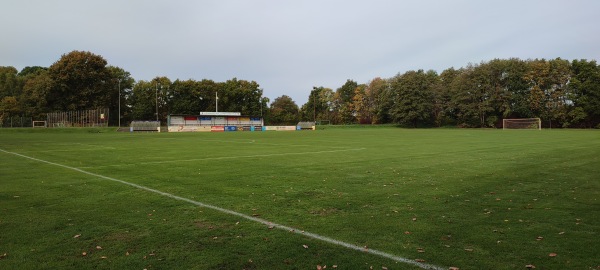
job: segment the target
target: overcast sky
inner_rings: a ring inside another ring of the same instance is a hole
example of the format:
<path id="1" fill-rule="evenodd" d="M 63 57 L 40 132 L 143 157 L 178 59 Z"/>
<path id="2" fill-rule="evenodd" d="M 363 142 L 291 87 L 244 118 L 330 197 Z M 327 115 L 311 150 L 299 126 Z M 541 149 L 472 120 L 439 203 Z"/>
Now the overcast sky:
<path id="1" fill-rule="evenodd" d="M 349 79 L 364 84 L 377 77 L 388 78 L 408 70 L 431 69 L 440 72 L 449 67 L 457 68 L 498 58 L 553 58 L 600 60 L 600 1 L 594 0 L 437 0 L 362 0 L 194 0 L 3 0 L 0 10 L 0 66 L 13 66 L 19 70 L 27 66 L 50 66 L 63 55 L 74 50 L 89 51 L 105 58 L 109 64 L 129 71 L 136 80 L 150 80 L 159 75 L 172 79 L 210 79 L 220 82 L 235 78 L 257 82 L 271 100 L 287 94 L 300 106 L 305 103 L 313 86 L 322 86 L 337 89 Z"/>

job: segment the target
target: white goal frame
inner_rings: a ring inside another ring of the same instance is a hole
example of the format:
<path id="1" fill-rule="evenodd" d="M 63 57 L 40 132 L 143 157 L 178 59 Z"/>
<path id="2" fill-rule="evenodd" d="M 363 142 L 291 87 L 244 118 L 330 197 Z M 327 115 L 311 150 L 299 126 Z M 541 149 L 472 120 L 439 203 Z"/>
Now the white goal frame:
<path id="1" fill-rule="evenodd" d="M 46 128 L 47 126 L 47 121 L 32 121 L 32 127 L 35 128 Z"/>
<path id="2" fill-rule="evenodd" d="M 530 129 L 541 130 L 541 119 L 539 118 L 521 118 L 519 119 L 503 119 L 503 128 L 504 130 L 509 129 Z"/>

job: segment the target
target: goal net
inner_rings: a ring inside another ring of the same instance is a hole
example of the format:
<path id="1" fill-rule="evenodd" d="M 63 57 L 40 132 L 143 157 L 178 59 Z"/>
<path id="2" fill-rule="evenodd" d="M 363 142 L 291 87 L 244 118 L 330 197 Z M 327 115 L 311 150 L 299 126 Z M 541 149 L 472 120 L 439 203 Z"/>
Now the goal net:
<path id="1" fill-rule="evenodd" d="M 541 130 L 541 119 L 539 118 L 523 118 L 521 119 L 503 119 L 503 129 L 532 129 Z"/>

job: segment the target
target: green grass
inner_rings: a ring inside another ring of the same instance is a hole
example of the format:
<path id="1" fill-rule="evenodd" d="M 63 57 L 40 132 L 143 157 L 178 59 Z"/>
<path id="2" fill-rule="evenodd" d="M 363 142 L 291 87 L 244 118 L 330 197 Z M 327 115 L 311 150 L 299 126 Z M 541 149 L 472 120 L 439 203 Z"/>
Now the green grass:
<path id="1" fill-rule="evenodd" d="M 597 269 L 600 225 L 600 132 L 587 130 L 505 131 L 500 130 L 367 128 L 359 127 L 335 128 L 327 127 L 323 130 L 296 132 L 171 133 L 118 133 L 111 129 L 0 129 L 0 149 L 114 178 L 353 244 L 447 268 L 453 266 L 462 269 L 524 269 L 529 263 L 540 269 Z M 85 269 L 98 268 L 133 269 L 315 269 L 317 265 L 337 266 L 341 269 L 418 269 L 413 266 L 280 230 L 237 217 L 62 167 L 37 161 L 0 151 L 0 269 Z"/>

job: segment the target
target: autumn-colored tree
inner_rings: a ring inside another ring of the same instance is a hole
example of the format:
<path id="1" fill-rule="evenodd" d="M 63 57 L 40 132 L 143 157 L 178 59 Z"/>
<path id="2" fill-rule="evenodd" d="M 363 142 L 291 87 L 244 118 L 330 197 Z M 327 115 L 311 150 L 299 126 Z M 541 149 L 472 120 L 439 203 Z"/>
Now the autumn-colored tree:
<path id="1" fill-rule="evenodd" d="M 356 122 L 355 113 L 353 106 L 353 97 L 356 89 L 358 85 L 355 81 L 351 80 L 347 80 L 345 84 L 336 90 L 333 99 L 333 119 L 336 124 L 351 124 Z"/>
<path id="2" fill-rule="evenodd" d="M 353 98 L 353 105 L 352 105 L 355 115 L 357 121 L 361 124 L 372 124 L 374 116 L 373 110 L 374 104 L 374 99 L 372 99 L 373 96 L 368 93 L 367 90 L 371 90 L 366 85 L 360 84 L 355 90 Z"/>
<path id="3" fill-rule="evenodd" d="M 309 95 L 308 100 L 300 109 L 301 113 L 301 119 L 305 121 L 315 121 L 319 122 L 324 120 L 331 121 L 332 114 L 333 108 L 333 99 L 334 93 L 330 88 L 326 88 L 321 86 L 322 87 L 313 87 Z"/>
<path id="4" fill-rule="evenodd" d="M 18 106 L 16 98 L 13 96 L 6 96 L 1 99 L 0 100 L 0 128 L 5 118 L 6 120 L 10 117 L 18 114 L 20 110 Z"/>
<path id="5" fill-rule="evenodd" d="M 9 96 L 15 97 L 19 95 L 19 85 L 17 77 L 18 73 L 17 69 L 11 66 L 0 66 L 0 99 L 4 97 Z"/>
<path id="6" fill-rule="evenodd" d="M 562 124 L 566 123 L 570 104 L 569 95 L 567 85 L 570 79 L 570 62 L 558 58 L 553 60 L 548 61 L 544 59 L 537 59 L 528 62 L 528 69 L 524 78 L 529 84 L 530 94 L 528 98 L 531 110 L 536 117 L 540 117 L 548 123 L 551 128 L 553 119 Z"/>
<path id="7" fill-rule="evenodd" d="M 90 52 L 78 51 L 74 51 L 65 54 L 49 68 L 49 75 L 53 82 L 53 86 L 47 98 L 48 103 L 53 109 L 63 111 L 92 109 L 93 108 L 109 107 L 111 99 L 114 95 L 115 90 L 111 81 L 111 75 L 106 66 L 108 62 L 103 58 Z"/>
<path id="8" fill-rule="evenodd" d="M 524 78 L 524 76 L 527 71 L 527 64 L 525 61 L 515 58 L 506 60 L 502 75 L 502 85 L 508 97 L 508 109 L 505 109 L 502 115 L 502 118 L 529 118 L 534 117 L 529 107 L 529 103 L 527 99 L 529 92 L 528 82 Z"/>

